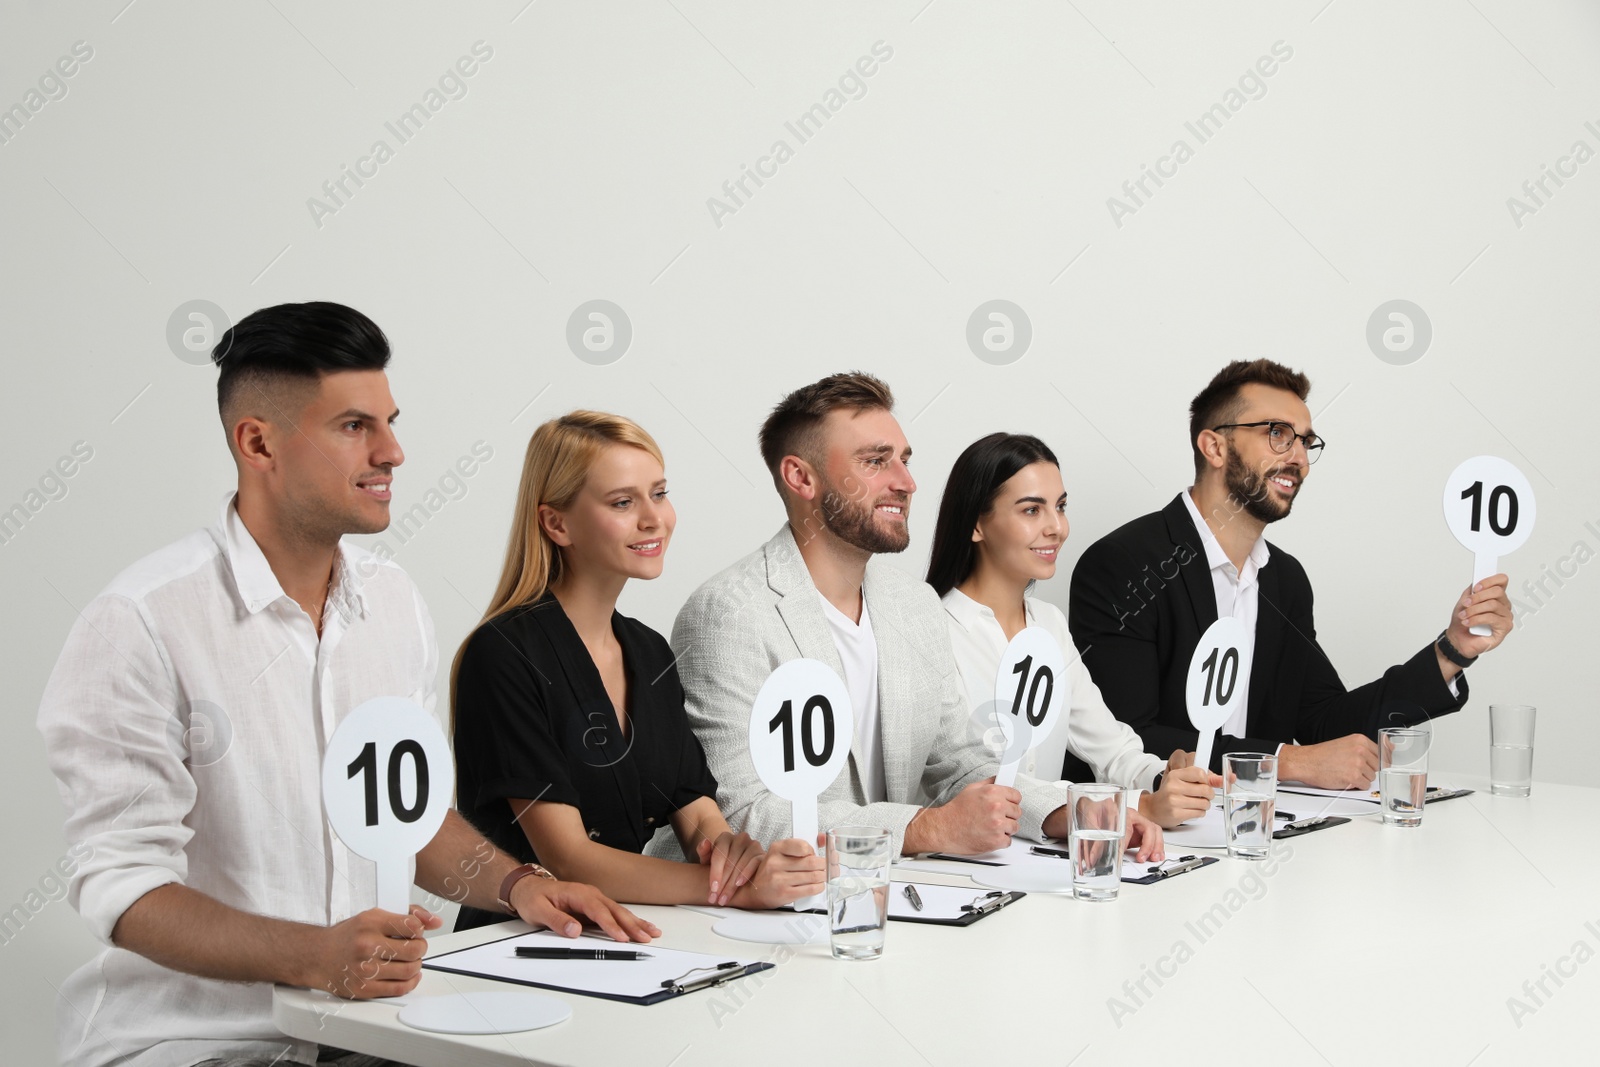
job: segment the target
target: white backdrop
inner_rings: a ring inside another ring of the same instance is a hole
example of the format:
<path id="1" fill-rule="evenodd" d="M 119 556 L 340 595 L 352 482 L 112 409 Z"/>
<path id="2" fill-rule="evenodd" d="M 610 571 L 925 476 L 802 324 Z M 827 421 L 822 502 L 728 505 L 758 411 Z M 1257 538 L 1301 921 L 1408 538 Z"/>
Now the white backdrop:
<path id="1" fill-rule="evenodd" d="M 1064 606 L 1071 566 L 1089 542 L 1187 485 L 1186 402 L 1226 360 L 1267 355 L 1307 370 L 1326 454 L 1274 541 L 1302 558 L 1317 588 L 1321 641 L 1349 684 L 1365 681 L 1436 635 L 1472 567 L 1439 515 L 1443 479 L 1463 457 L 1494 452 L 1518 464 L 1538 493 L 1539 528 L 1507 564 L 1519 604 L 1518 631 L 1473 670 L 1471 706 L 1436 727 L 1435 769 L 1486 771 L 1488 702 L 1539 704 L 1537 779 L 1592 784 L 1597 729 L 1578 665 L 1592 655 L 1600 590 L 1600 490 L 1592 470 L 1596 225 L 1600 220 L 1600 9 L 1589 3 L 1355 2 L 1185 4 L 896 2 L 759 5 L 686 0 L 325 5 L 302 0 L 220 5 L 109 1 L 88 5 L 11 4 L 0 31 L 0 187 L 7 203 L 0 280 L 6 387 L 0 397 L 0 583 L 9 734 L 0 758 L 6 849 L 0 907 L 45 900 L 4 933 L 8 1059 L 48 1062 L 52 988 L 92 947 L 49 873 L 63 852 L 62 813 L 33 722 L 41 689 L 75 613 L 125 564 L 213 518 L 233 474 L 213 407 L 215 372 L 168 335 L 200 299 L 233 318 L 282 300 L 331 299 L 365 310 L 389 333 L 406 462 L 397 479 L 395 515 L 412 514 L 407 531 L 382 535 L 429 598 L 447 661 L 490 593 L 503 550 L 523 446 L 537 422 L 579 405 L 633 415 L 662 441 L 681 522 L 664 578 L 626 592 L 624 609 L 664 631 L 692 587 L 766 538 L 782 518 L 753 439 L 764 412 L 783 392 L 835 370 L 871 369 L 896 387 L 920 482 L 904 566 L 920 574 L 945 473 L 962 446 L 996 428 L 1040 434 L 1062 456 L 1073 532 L 1047 596 Z M 1032 339 L 985 361 L 968 345 L 968 318 L 997 298 L 1023 310 Z M 581 360 L 568 345 L 568 318 L 596 298 L 621 308 L 632 339 Z M 1410 348 L 1369 344 L 1369 319 L 1391 300 L 1409 301 Z M 476 456 L 471 478 L 451 475 L 458 458 Z"/>

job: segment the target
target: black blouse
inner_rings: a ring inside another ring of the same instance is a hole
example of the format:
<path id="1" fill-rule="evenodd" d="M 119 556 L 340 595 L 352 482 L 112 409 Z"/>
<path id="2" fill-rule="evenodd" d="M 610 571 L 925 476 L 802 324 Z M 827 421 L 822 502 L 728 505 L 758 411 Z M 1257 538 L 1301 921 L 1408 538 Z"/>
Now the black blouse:
<path id="1" fill-rule="evenodd" d="M 717 786 L 687 719 L 682 689 L 668 642 L 644 624 L 614 612 L 611 625 L 622 651 L 627 683 L 628 732 L 624 735 L 595 663 L 557 600 L 549 595 L 534 604 L 505 612 L 481 626 L 468 640 L 457 675 L 454 734 L 458 808 L 496 847 L 526 863 L 538 858 L 513 814 L 507 798 L 567 804 L 577 808 L 592 841 L 639 854 L 676 811 L 705 795 L 715 799 Z M 504 915 L 463 907 L 456 929 L 467 929 L 506 919 Z"/>

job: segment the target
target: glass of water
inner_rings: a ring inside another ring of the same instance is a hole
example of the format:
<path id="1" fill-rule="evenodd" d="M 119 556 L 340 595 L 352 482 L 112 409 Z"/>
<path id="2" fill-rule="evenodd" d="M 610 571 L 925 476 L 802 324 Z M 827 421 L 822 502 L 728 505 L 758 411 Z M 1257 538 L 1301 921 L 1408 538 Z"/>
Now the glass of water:
<path id="1" fill-rule="evenodd" d="M 837 959 L 858 960 L 878 959 L 883 953 L 890 886 L 891 838 L 888 830 L 866 827 L 839 827 L 828 832 L 826 842 L 826 868 L 832 956 Z"/>
<path id="2" fill-rule="evenodd" d="M 1530 796 L 1536 707 L 1520 705 L 1491 705 L 1489 709 L 1491 741 L 1490 791 L 1492 795 L 1515 797 Z"/>
<path id="3" fill-rule="evenodd" d="M 1228 853 L 1232 857 L 1248 860 L 1263 860 L 1268 857 L 1272 840 L 1277 782 L 1277 756 L 1265 753 L 1228 753 L 1223 756 L 1226 839 Z"/>
<path id="4" fill-rule="evenodd" d="M 1379 779 L 1383 824 L 1407 827 L 1420 826 L 1426 798 L 1427 770 L 1431 733 L 1426 730 L 1411 728 L 1386 728 L 1379 731 L 1380 766 Z"/>
<path id="5" fill-rule="evenodd" d="M 1125 787 L 1103 783 L 1078 783 L 1069 786 L 1069 849 L 1073 866 L 1074 897 L 1087 901 L 1112 901 L 1117 898 L 1121 880 L 1122 841 L 1126 827 L 1126 808 L 1128 793 Z"/>

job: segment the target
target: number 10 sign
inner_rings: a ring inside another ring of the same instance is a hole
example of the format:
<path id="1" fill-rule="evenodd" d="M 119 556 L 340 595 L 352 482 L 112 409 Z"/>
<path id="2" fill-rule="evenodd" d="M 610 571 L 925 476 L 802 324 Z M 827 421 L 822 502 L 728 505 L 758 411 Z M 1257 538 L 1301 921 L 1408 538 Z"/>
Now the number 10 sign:
<path id="1" fill-rule="evenodd" d="M 749 749 L 759 779 L 774 794 L 791 802 L 793 835 L 812 845 L 818 832 L 818 797 L 834 782 L 848 759 L 853 738 L 853 715 L 848 692 L 840 676 L 820 661 L 799 658 L 780 665 L 766 680 L 753 703 L 749 729 Z"/>
<path id="2" fill-rule="evenodd" d="M 1203 633 L 1192 656 L 1186 683 L 1186 704 L 1191 723 L 1198 731 L 1195 766 L 1209 767 L 1217 731 L 1247 697 L 1251 673 L 1251 656 L 1244 651 L 1250 643 L 1250 636 L 1237 618 L 1222 615 Z"/>
<path id="3" fill-rule="evenodd" d="M 377 863 L 377 907 L 403 915 L 409 909 L 412 858 L 435 836 L 448 811 L 453 784 L 452 764 L 447 741 L 436 720 L 414 701 L 397 697 L 378 697 L 360 704 L 342 720 L 328 744 L 322 767 L 322 797 L 329 821 L 340 840 L 354 853 Z"/>
<path id="4" fill-rule="evenodd" d="M 1065 668 L 1062 648 L 1048 630 L 1038 626 L 1027 626 L 1008 643 L 996 676 L 993 708 L 1007 742 L 995 777 L 998 785 L 1014 786 L 1021 759 L 1029 749 L 1044 744 L 1063 717 L 1062 710 L 1071 705 L 1070 679 Z"/>
<path id="5" fill-rule="evenodd" d="M 1451 532 L 1462 545 L 1474 553 L 1473 584 L 1498 573 L 1500 557 L 1521 546 L 1531 534 L 1536 516 L 1536 503 L 1530 483 L 1515 466 L 1500 457 L 1476 456 L 1461 463 L 1447 479 L 1443 497 L 1445 516 Z M 1473 634 L 1487 636 L 1492 631 L 1486 626 L 1472 627 Z"/>

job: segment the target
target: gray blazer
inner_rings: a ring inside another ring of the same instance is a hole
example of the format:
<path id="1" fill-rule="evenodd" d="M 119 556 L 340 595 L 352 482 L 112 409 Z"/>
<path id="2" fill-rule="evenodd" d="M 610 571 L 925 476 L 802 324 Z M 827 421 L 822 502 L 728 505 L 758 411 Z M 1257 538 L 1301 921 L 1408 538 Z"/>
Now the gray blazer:
<path id="1" fill-rule="evenodd" d="M 844 671 L 816 590 L 787 521 L 767 544 L 704 583 L 678 613 L 671 640 L 691 722 L 719 785 L 719 805 L 735 831 L 743 830 L 765 844 L 791 835 L 790 804 L 764 789 L 748 753 L 749 710 L 768 675 L 781 663 L 804 656 Z M 920 807 L 947 803 L 966 785 L 994 774 L 997 766 L 972 725 L 941 604 L 930 586 L 905 575 L 883 560 L 868 563 L 863 589 L 878 646 L 880 729 L 887 802 L 867 803 L 859 748 L 853 745 L 848 766 L 819 800 L 819 827 L 825 830 L 836 825 L 867 825 L 889 829 L 898 856 L 906 826 Z M 1067 801 L 1063 788 L 1019 775 L 1016 787 L 1023 793 L 1022 835 L 1039 838 L 1044 817 Z M 672 835 L 658 834 L 652 853 L 667 854 L 677 847 Z"/>

